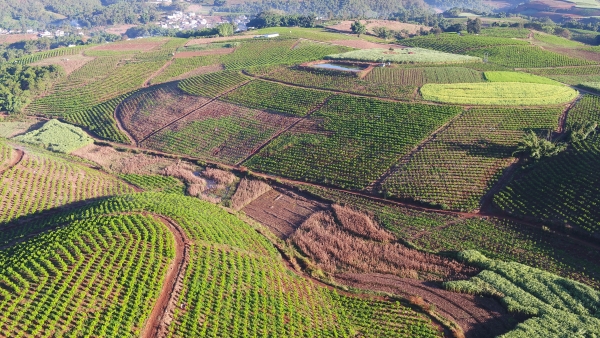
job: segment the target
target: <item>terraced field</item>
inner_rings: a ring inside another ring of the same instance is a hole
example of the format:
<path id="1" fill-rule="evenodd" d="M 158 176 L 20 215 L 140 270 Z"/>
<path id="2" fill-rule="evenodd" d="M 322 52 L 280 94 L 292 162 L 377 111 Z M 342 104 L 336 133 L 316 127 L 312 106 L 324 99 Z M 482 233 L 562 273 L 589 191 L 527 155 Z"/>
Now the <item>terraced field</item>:
<path id="1" fill-rule="evenodd" d="M 376 189 L 383 189 L 388 195 L 440 206 L 445 209 L 455 209 L 471 211 L 480 207 L 482 198 L 498 179 L 506 167 L 515 160 L 511 155 L 516 149 L 517 144 L 527 130 L 543 131 L 557 128 L 557 121 L 562 112 L 562 108 L 536 109 L 513 109 L 491 108 L 489 109 L 471 109 L 450 124 L 448 128 L 438 134 L 433 140 L 421 146 L 419 150 L 403 158 L 390 172 Z"/>

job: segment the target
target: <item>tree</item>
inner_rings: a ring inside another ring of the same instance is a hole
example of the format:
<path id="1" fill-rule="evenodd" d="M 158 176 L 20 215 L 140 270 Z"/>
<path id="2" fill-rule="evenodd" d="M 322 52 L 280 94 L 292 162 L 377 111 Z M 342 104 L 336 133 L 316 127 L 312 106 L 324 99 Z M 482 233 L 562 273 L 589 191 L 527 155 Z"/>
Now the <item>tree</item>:
<path id="1" fill-rule="evenodd" d="M 353 33 L 358 35 L 360 38 L 360 35 L 365 34 L 367 30 L 366 26 L 363 24 L 358 20 L 351 24 L 351 29 Z"/>
<path id="2" fill-rule="evenodd" d="M 228 23 L 224 23 L 217 26 L 217 28 L 218 34 L 223 37 L 230 36 L 234 34 L 234 27 L 232 24 Z"/>
<path id="3" fill-rule="evenodd" d="M 391 38 L 394 34 L 393 31 L 392 31 L 386 27 L 374 27 L 373 30 L 374 34 L 380 38 L 387 40 Z"/>
<path id="4" fill-rule="evenodd" d="M 598 122 L 587 122 L 587 123 L 574 126 L 570 133 L 570 138 L 571 142 L 579 142 L 587 139 L 591 134 L 595 134 L 598 127 Z"/>
<path id="5" fill-rule="evenodd" d="M 468 19 L 467 24 L 467 32 L 471 34 L 479 34 L 481 31 L 482 22 L 480 18 L 473 19 L 475 20 Z"/>
<path id="6" fill-rule="evenodd" d="M 568 147 L 566 143 L 557 142 L 555 143 L 543 138 L 541 138 L 532 131 L 531 131 L 525 135 L 519 143 L 517 150 L 512 154 L 525 154 L 534 160 L 538 160 L 544 157 L 549 157 L 554 156 L 563 151 Z"/>
<path id="7" fill-rule="evenodd" d="M 599 45 L 600 47 L 600 34 L 596 36 L 595 41 L 596 45 Z"/>

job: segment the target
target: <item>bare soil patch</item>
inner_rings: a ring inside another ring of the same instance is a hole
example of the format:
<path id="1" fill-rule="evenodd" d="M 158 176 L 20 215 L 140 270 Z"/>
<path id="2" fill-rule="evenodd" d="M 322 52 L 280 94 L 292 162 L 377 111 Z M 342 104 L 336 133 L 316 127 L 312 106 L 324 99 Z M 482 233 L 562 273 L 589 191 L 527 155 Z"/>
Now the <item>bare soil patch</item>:
<path id="1" fill-rule="evenodd" d="M 235 193 L 231 199 L 231 208 L 238 211 L 252 202 L 264 194 L 272 189 L 270 185 L 261 181 L 244 178 L 239 184 Z"/>
<path id="2" fill-rule="evenodd" d="M 235 48 L 217 48 L 219 49 L 214 49 L 203 51 L 196 51 L 180 52 L 175 54 L 174 58 L 188 58 L 200 56 L 217 55 L 223 55 L 233 53 L 235 50 Z"/>
<path id="3" fill-rule="evenodd" d="M 368 31 L 372 32 L 374 27 L 385 27 L 391 30 L 399 31 L 404 29 L 408 30 L 410 34 L 414 34 L 418 32 L 422 26 L 429 31 L 429 28 L 421 25 L 404 23 L 396 21 L 384 20 L 361 20 L 362 23 L 366 25 Z M 326 28 L 348 33 L 351 33 L 351 25 L 354 21 L 347 20 L 349 21 L 343 21 L 336 25 L 330 26 Z"/>
<path id="4" fill-rule="evenodd" d="M 117 25 L 111 26 L 104 28 L 104 31 L 111 34 L 121 35 L 125 33 L 128 29 L 137 26 L 133 24 L 123 24 L 121 25 Z"/>
<path id="5" fill-rule="evenodd" d="M 189 247 L 191 243 L 186 237 L 183 230 L 173 221 L 163 216 L 155 215 L 155 218 L 164 224 L 173 234 L 175 241 L 175 257 L 169 267 L 159 296 L 155 304 L 143 330 L 141 336 L 146 338 L 153 337 L 162 337 L 166 335 L 168 327 L 173 318 L 173 312 L 177 304 L 183 285 L 183 278 L 189 262 Z"/>
<path id="6" fill-rule="evenodd" d="M 337 40 L 335 41 L 331 41 L 332 44 L 340 45 L 360 49 L 372 49 L 377 48 L 390 49 L 388 48 L 400 49 L 407 48 L 401 45 L 393 44 L 388 44 L 376 43 L 363 40 Z"/>
<path id="7" fill-rule="evenodd" d="M 66 75 L 68 75 L 85 65 L 87 63 L 95 59 L 94 57 L 89 57 L 79 54 L 73 55 L 56 57 L 42 60 L 31 64 L 34 66 L 60 65 L 65 71 Z"/>
<path id="8" fill-rule="evenodd" d="M 357 288 L 391 293 L 405 297 L 414 296 L 421 296 L 428 304 L 434 304 L 436 311 L 445 317 L 458 323 L 465 333 L 465 337 L 470 338 L 494 337 L 505 333 L 513 329 L 521 318 L 517 318 L 507 312 L 503 306 L 493 298 L 470 295 L 452 292 L 443 289 L 436 283 L 403 278 L 387 274 L 374 274 L 344 273 L 335 275 L 335 279 L 340 283 Z"/>
<path id="9" fill-rule="evenodd" d="M 35 34 L 0 34 L 0 44 L 17 42 L 25 40 L 37 40 L 38 36 Z"/>
<path id="10" fill-rule="evenodd" d="M 242 209 L 247 215 L 270 229 L 274 234 L 283 239 L 287 238 L 311 216 L 315 212 L 327 209 L 327 205 L 308 199 L 289 190 L 281 188 L 274 188 L 259 197 Z"/>
<path id="11" fill-rule="evenodd" d="M 177 87 L 177 83 L 170 83 L 163 85 L 158 85 L 133 95 L 121 103 L 115 112 L 123 125 L 123 127 L 138 143 L 154 131 L 176 119 L 185 115 L 197 109 L 209 101 L 208 99 L 187 94 L 182 91 Z"/>

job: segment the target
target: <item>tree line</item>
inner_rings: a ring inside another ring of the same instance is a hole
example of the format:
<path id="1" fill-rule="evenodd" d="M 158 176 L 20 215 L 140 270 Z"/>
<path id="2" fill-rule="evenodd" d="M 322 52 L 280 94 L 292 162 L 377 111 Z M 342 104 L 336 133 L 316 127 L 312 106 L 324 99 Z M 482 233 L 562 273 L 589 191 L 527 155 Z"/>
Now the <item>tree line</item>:
<path id="1" fill-rule="evenodd" d="M 63 74 L 62 69 L 54 65 L 46 66 L 25 66 L 18 64 L 6 64 L 0 64 L 0 111 L 5 111 L 9 113 L 19 113 L 30 101 L 35 95 L 51 87 L 52 81 Z"/>

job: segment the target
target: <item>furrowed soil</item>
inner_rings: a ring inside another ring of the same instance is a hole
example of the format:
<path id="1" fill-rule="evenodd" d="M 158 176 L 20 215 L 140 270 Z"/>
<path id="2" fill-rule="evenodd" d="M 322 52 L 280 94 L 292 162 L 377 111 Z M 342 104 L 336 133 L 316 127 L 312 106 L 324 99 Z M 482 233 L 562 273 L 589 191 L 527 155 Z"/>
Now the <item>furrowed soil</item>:
<path id="1" fill-rule="evenodd" d="M 281 188 L 276 188 L 264 194 L 252 202 L 242 209 L 248 216 L 270 229 L 276 235 L 280 238 L 285 239 L 294 233 L 296 229 L 310 217 L 313 213 L 328 208 L 327 204 L 320 203 L 301 196 L 289 190 Z"/>
<path id="2" fill-rule="evenodd" d="M 386 274 L 369 274 L 343 273 L 334 275 L 337 282 L 357 288 L 391 293 L 406 297 L 417 295 L 421 297 L 428 303 L 435 305 L 435 310 L 443 316 L 458 323 L 463 330 L 466 338 L 494 337 L 505 333 L 513 329 L 519 321 L 525 318 L 518 318 L 508 313 L 500 303 L 493 298 L 469 295 L 444 290 L 436 283 L 404 278 Z"/>

